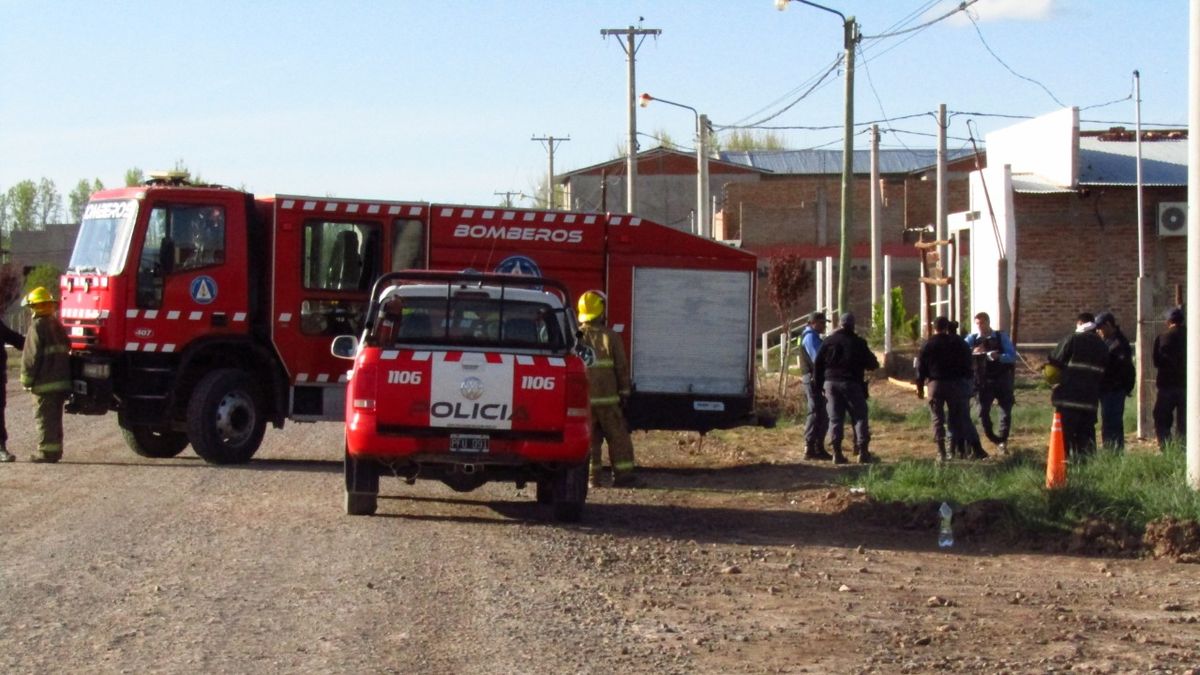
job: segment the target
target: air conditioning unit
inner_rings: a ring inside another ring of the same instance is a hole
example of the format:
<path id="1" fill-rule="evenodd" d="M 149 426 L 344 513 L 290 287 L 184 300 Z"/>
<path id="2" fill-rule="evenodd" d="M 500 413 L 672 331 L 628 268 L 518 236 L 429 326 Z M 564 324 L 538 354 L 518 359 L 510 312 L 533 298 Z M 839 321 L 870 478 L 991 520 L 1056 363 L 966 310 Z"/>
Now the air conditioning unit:
<path id="1" fill-rule="evenodd" d="M 1187 202 L 1159 202 L 1158 207 L 1158 233 L 1160 237 L 1177 236 L 1185 236 L 1187 232 L 1187 224 L 1188 206 Z"/>

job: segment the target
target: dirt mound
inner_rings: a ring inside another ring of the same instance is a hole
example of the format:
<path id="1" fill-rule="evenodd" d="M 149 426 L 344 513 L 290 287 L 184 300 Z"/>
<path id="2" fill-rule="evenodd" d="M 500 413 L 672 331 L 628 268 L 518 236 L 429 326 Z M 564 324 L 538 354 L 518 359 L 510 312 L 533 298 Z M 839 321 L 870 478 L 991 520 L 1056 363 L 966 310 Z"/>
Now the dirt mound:
<path id="1" fill-rule="evenodd" d="M 1200 523 L 1167 517 L 1149 523 L 1142 538 L 1142 544 L 1147 552 L 1157 558 L 1170 558 L 1181 562 L 1200 563 Z"/>
<path id="2" fill-rule="evenodd" d="M 1066 544 L 1066 551 L 1073 554 L 1119 556 L 1140 554 L 1142 543 L 1138 536 L 1127 525 L 1096 519 L 1087 519 L 1073 530 Z"/>
<path id="3" fill-rule="evenodd" d="M 933 501 L 908 504 L 901 502 L 883 502 L 868 499 L 849 503 L 847 510 L 868 521 L 880 525 L 911 530 L 930 530 L 940 527 L 940 502 Z M 1012 517 L 1012 508 L 1001 500 L 983 500 L 962 506 L 954 507 L 952 525 L 956 538 L 979 540 L 994 534 L 998 525 Z"/>

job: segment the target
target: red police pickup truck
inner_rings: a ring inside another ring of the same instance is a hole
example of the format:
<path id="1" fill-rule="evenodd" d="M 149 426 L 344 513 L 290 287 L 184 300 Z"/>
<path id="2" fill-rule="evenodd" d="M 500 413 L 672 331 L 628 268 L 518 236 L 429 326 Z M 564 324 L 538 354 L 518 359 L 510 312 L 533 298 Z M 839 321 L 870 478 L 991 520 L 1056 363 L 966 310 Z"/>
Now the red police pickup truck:
<path id="1" fill-rule="evenodd" d="M 376 512 L 380 474 L 392 474 L 411 484 L 418 478 L 439 479 L 454 490 L 467 492 L 493 480 L 536 484 L 537 502 L 552 505 L 555 520 L 578 521 L 587 493 L 587 465 L 591 426 L 586 366 L 574 352 L 576 328 L 565 286 L 546 278 L 511 275 L 412 271 L 385 274 L 374 284 L 362 337 L 339 335 L 332 344 L 333 355 L 353 360 L 346 397 L 345 450 L 346 512 L 351 515 L 370 515 Z"/>

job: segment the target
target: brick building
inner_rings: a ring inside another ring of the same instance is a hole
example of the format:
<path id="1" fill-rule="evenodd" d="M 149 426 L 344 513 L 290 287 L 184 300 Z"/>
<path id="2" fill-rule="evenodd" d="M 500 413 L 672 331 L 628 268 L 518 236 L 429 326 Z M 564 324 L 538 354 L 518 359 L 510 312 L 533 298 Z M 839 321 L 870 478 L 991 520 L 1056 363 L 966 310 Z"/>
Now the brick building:
<path id="1" fill-rule="evenodd" d="M 685 232 L 693 231 L 697 201 L 697 162 L 695 154 L 659 147 L 637 154 L 637 215 Z M 623 212 L 626 206 L 626 159 L 621 157 L 556 176 L 556 181 L 564 186 L 566 201 L 572 211 Z M 745 181 L 758 181 L 762 171 L 712 157 L 709 162 L 709 193 L 717 196 L 725 184 Z"/>
<path id="2" fill-rule="evenodd" d="M 721 153 L 723 158 L 766 171 L 758 182 L 727 184 L 720 198 L 722 208 L 713 224 L 717 238 L 740 240 L 742 247 L 760 255 L 758 319 L 761 330 L 782 322 L 766 298 L 766 282 L 771 256 L 793 254 L 818 261 L 831 256 L 835 265 L 840 255 L 841 151 L 807 150 L 803 151 L 758 151 Z M 905 230 L 932 226 L 936 216 L 936 150 L 880 149 L 880 229 L 883 254 L 892 256 L 893 286 L 901 286 L 909 313 L 916 313 L 919 302 L 918 276 L 919 258 L 912 234 L 906 235 Z M 856 150 L 853 169 L 855 173 L 852 236 L 854 242 L 849 283 L 850 309 L 863 318 L 871 317 L 870 241 L 870 152 Z M 965 209 L 968 202 L 967 171 L 974 168 L 974 155 L 962 150 L 949 154 L 947 190 L 948 212 Z M 802 312 L 810 311 L 816 303 L 814 298 L 801 304 Z"/>
<path id="3" fill-rule="evenodd" d="M 988 135 L 989 168 L 971 177 L 971 210 L 981 216 L 973 222 L 972 311 L 988 311 L 997 317 L 1016 309 L 1012 323 L 1022 343 L 1052 343 L 1072 329 L 1077 312 L 1112 310 L 1131 338 L 1135 327 L 1138 236 L 1135 144 L 1134 133 L 1120 129 L 1103 132 L 1080 132 L 1077 109 L 1069 108 Z M 1160 219 L 1187 200 L 1187 148 L 1186 131 L 1143 133 L 1143 235 L 1146 273 L 1150 282 L 1149 314 L 1156 324 L 1166 309 L 1176 305 L 1176 290 L 1184 285 L 1186 272 L 1186 235 L 1173 221 Z M 1004 284 L 997 277 L 998 246 L 1003 250 L 1008 274 Z M 996 225 L 994 230 L 982 184 L 985 176 Z"/>

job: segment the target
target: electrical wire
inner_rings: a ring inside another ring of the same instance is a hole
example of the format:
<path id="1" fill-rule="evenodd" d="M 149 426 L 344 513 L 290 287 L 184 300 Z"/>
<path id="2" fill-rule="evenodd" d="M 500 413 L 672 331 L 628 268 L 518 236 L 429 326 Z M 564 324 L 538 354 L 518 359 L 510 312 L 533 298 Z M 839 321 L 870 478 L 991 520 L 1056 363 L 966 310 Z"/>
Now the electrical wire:
<path id="1" fill-rule="evenodd" d="M 861 40 L 875 40 L 897 36 L 920 31 L 948 18 L 961 11 L 964 11 L 970 6 L 976 3 L 979 0 L 965 0 L 952 10 L 934 19 L 914 27 L 910 28 L 872 36 L 862 36 Z"/>
<path id="2" fill-rule="evenodd" d="M 984 37 L 982 32 L 975 18 L 968 12 L 966 15 L 973 25 L 981 43 L 988 52 L 999 63 L 1012 74 L 1020 79 L 1027 81 L 1036 85 L 1040 88 L 1056 103 L 1061 107 L 1068 107 L 1053 94 L 1047 87 L 1037 80 L 1018 73 L 1005 62 L 990 46 Z"/>
<path id="3" fill-rule="evenodd" d="M 718 125 L 714 124 L 713 128 L 719 130 L 749 128 L 759 127 L 763 123 L 774 119 L 789 110 L 810 94 L 836 70 L 838 65 L 842 63 L 843 57 L 839 55 L 839 57 L 819 78 L 815 83 L 790 103 L 775 113 L 749 124 L 741 125 Z"/>

